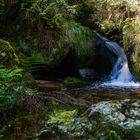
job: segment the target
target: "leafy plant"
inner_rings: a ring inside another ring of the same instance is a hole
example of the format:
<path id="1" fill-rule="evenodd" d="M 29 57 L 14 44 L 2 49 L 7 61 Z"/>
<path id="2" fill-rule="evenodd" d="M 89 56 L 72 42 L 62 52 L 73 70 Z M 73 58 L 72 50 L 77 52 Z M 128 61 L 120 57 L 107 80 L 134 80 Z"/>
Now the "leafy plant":
<path id="1" fill-rule="evenodd" d="M 25 69 L 27 71 L 32 72 L 33 70 L 37 70 L 39 67 L 39 65 L 45 64 L 45 61 L 42 54 L 40 53 L 35 53 L 37 52 L 34 53 L 30 56 L 25 58 L 23 61 L 23 69 Z"/>
<path id="2" fill-rule="evenodd" d="M 58 107 L 59 103 L 53 99 L 51 101 L 52 108 L 54 108 Z"/>
<path id="3" fill-rule="evenodd" d="M 37 93 L 37 89 L 35 89 L 27 88 L 25 91 L 26 94 L 32 95 Z"/>
<path id="4" fill-rule="evenodd" d="M 0 112 L 3 111 L 7 110 L 8 108 L 9 107 L 15 103 L 15 97 L 17 93 L 21 91 L 22 88 L 21 85 L 22 70 L 17 68 L 15 69 L 8 69 L 2 66 L 0 66 Z"/>
<path id="5" fill-rule="evenodd" d="M 120 136 L 114 131 L 109 131 L 109 132 L 106 137 L 105 140 L 121 140 Z"/>

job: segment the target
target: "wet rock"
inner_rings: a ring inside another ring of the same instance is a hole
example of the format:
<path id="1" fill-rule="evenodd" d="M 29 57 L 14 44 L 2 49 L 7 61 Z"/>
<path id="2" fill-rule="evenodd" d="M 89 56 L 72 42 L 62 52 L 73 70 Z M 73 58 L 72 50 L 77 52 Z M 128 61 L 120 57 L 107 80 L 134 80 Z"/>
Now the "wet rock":
<path id="1" fill-rule="evenodd" d="M 87 81 L 94 81 L 98 79 L 99 78 L 98 73 L 93 69 L 88 69 L 90 68 L 86 69 L 80 69 L 79 72 L 82 78 L 83 79 Z"/>
<path id="2" fill-rule="evenodd" d="M 127 100 L 115 101 L 106 101 L 100 102 L 96 104 L 92 105 L 90 109 L 91 109 L 89 116 L 91 119 L 95 119 L 100 117 L 102 121 L 108 122 L 106 121 L 112 122 L 119 125 L 123 127 L 131 127 L 135 126 L 140 125 L 140 100 L 135 100 L 125 99 Z"/>
<path id="3" fill-rule="evenodd" d="M 50 131 L 55 133 L 56 135 L 61 137 L 62 140 L 65 135 L 66 138 L 66 136 L 70 138 L 71 139 L 79 138 L 80 137 L 84 138 L 85 137 L 91 137 L 89 136 L 91 134 L 93 130 L 92 123 L 89 122 L 88 118 L 84 117 L 79 117 L 77 113 L 78 113 L 77 110 L 62 110 L 64 111 L 59 110 L 58 111 L 54 111 L 49 117 L 51 118 L 46 122 L 45 123 L 45 128 L 50 130 Z M 88 135 L 87 133 L 89 133 L 89 135 Z M 44 123 L 43 124 L 44 126 Z"/>
<path id="4" fill-rule="evenodd" d="M 37 86 L 38 84 L 39 91 L 43 91 L 41 92 L 46 91 L 60 91 L 65 88 L 64 87 L 64 86 L 62 82 L 54 81 L 50 81 L 40 80 L 36 80 Z"/>

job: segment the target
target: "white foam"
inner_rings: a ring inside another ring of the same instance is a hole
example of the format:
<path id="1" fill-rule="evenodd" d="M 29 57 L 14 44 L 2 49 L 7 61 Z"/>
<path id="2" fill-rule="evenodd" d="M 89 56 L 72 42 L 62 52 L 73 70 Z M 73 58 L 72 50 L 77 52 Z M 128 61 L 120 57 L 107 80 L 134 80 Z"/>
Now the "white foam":
<path id="1" fill-rule="evenodd" d="M 138 82 L 127 82 L 115 81 L 111 81 L 109 82 L 105 82 L 100 84 L 99 86 L 104 87 L 118 87 L 131 88 L 140 88 L 140 83 Z"/>
<path id="2" fill-rule="evenodd" d="M 112 80 L 110 81 L 120 82 L 129 83 L 129 82 L 134 80 L 134 79 L 129 69 L 128 64 L 127 62 L 124 62 L 121 68 L 119 68 L 120 62 L 121 64 L 121 59 L 118 59 L 118 61 L 114 67 L 111 73 L 111 78 Z"/>

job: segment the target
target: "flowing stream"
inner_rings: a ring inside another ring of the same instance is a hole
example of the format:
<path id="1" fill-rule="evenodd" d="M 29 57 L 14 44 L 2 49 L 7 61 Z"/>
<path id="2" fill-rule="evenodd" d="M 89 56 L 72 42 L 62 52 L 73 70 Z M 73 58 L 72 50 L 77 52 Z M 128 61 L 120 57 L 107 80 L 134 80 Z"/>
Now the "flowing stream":
<path id="1" fill-rule="evenodd" d="M 116 43 L 112 41 L 111 41 L 105 37 L 104 37 L 98 33 L 95 34 L 103 41 L 103 42 L 105 46 L 106 47 L 107 47 L 109 51 L 113 52 L 117 57 L 117 61 L 115 62 L 113 67 L 109 76 L 109 80 L 105 82 L 102 83 L 101 86 L 114 87 L 112 86 L 123 87 L 129 87 L 140 88 L 140 83 L 136 81 L 135 77 L 132 75 L 129 69 L 127 58 L 125 53 L 123 49 Z"/>

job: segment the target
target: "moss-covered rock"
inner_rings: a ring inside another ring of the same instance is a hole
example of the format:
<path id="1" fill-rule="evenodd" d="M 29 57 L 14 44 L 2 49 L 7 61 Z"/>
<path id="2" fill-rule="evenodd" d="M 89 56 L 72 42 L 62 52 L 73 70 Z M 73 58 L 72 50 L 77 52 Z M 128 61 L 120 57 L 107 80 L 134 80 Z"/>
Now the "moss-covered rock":
<path id="1" fill-rule="evenodd" d="M 131 69 L 133 73 L 136 77 L 138 79 L 140 79 L 140 44 L 139 46 L 140 42 L 140 20 L 139 18 L 137 19 L 129 19 L 125 21 L 126 23 L 124 24 L 126 24 L 123 29 L 123 46 L 127 55 L 130 66 Z"/>
<path id="2" fill-rule="evenodd" d="M 69 88 L 80 87 L 87 85 L 86 84 L 86 82 L 77 78 L 73 77 L 67 77 L 64 81 L 64 85 Z"/>
<path id="3" fill-rule="evenodd" d="M 131 128 L 135 126 L 140 126 L 140 122 L 139 117 L 140 119 L 140 115 L 139 113 L 140 109 L 139 104 L 140 106 L 140 102 L 139 100 L 135 100 L 125 99 L 127 100 L 113 101 L 106 101 L 100 102 L 91 106 L 91 111 L 89 115 L 90 118 L 94 120 L 95 119 L 99 118 L 104 122 L 111 123 L 111 122 L 119 125 L 125 128 Z"/>
<path id="4" fill-rule="evenodd" d="M 51 132 L 53 128 L 56 127 L 55 131 L 57 128 L 58 132 L 54 131 L 59 134 L 56 135 L 58 135 L 63 139 L 65 137 L 69 139 L 72 138 L 72 139 L 81 138 L 85 138 L 87 134 L 88 133 L 92 132 L 92 124 L 88 121 L 87 117 L 78 117 L 78 111 L 76 110 L 57 110 L 59 111 L 55 111 L 49 116 L 50 118 L 46 124 L 47 127 L 48 125 L 48 131 L 50 128 Z"/>
<path id="5" fill-rule="evenodd" d="M 0 40 L 0 62 L 1 64 L 6 66 L 9 67 L 13 67 L 18 65 L 19 64 L 19 60 L 16 54 L 14 49 L 9 42 L 4 40 Z"/>
<path id="6" fill-rule="evenodd" d="M 103 32 L 113 38 L 113 40 L 120 40 L 120 35 L 117 35 L 122 31 L 123 25 L 125 19 L 130 18 L 136 17 L 138 13 L 138 4 L 137 0 L 133 2 L 129 0 L 113 0 L 115 1 L 110 0 L 106 1 L 104 0 L 96 2 L 96 0 L 74 1 L 67 0 L 39 1 L 32 1 L 28 2 L 27 0 L 23 1 L 16 1 L 12 2 L 7 0 L 6 2 L 2 2 L 1 7 L 0 21 L 1 20 L 0 26 L 2 27 L 0 30 L 0 35 L 5 38 L 7 38 L 15 42 L 15 46 L 23 55 L 30 56 L 34 53 L 40 53 L 43 57 L 44 62 L 47 63 L 47 69 L 55 70 L 62 64 L 61 62 L 66 58 L 70 51 L 74 51 L 76 65 L 77 69 L 79 68 L 93 68 L 93 65 L 100 64 L 100 62 L 94 63 L 93 55 L 95 54 L 94 46 L 95 42 L 95 36 L 91 29 L 96 30 Z M 5 20 L 8 23 L 12 24 L 5 24 Z M 134 71 L 138 71 L 139 67 Z M 103 68 L 97 68 L 101 70 Z"/>
<path id="7" fill-rule="evenodd" d="M 42 53 L 47 64 L 49 69 L 54 69 L 58 68 L 61 62 L 67 55 L 70 49 L 74 49 L 78 54 L 92 52 L 86 49 L 93 45 L 93 38 L 92 33 L 88 28 L 84 27 L 79 23 L 74 20 L 77 13 L 77 5 L 68 5 L 67 1 L 63 0 L 54 0 L 52 1 L 34 1 L 30 2 L 24 1 L 26 2 L 18 1 L 13 2 L 7 1 L 2 6 L 3 12 L 6 12 L 5 15 L 0 15 L 0 19 L 2 19 L 0 25 L 3 27 L 0 31 L 0 35 L 6 32 L 3 37 L 8 38 L 13 41 L 20 52 L 25 55 L 31 56 L 32 53 Z M 11 24 L 4 28 L 4 27 L 5 17 L 8 23 L 12 20 L 12 24 Z M 17 17 L 13 19 L 10 18 L 13 16 Z M 6 11 L 3 9 L 8 9 Z"/>
<path id="8" fill-rule="evenodd" d="M 80 24 L 79 24 L 72 20 L 69 20 L 65 22 L 61 32 L 60 31 L 59 38 L 54 40 L 53 47 L 48 58 L 48 64 L 52 67 L 58 67 L 62 60 L 66 57 L 68 53 L 72 50 L 75 52 L 75 55 L 80 56 L 84 55 L 85 56 L 93 56 L 94 54 L 94 40 L 95 42 L 94 34 L 91 30 L 85 27 Z"/>

